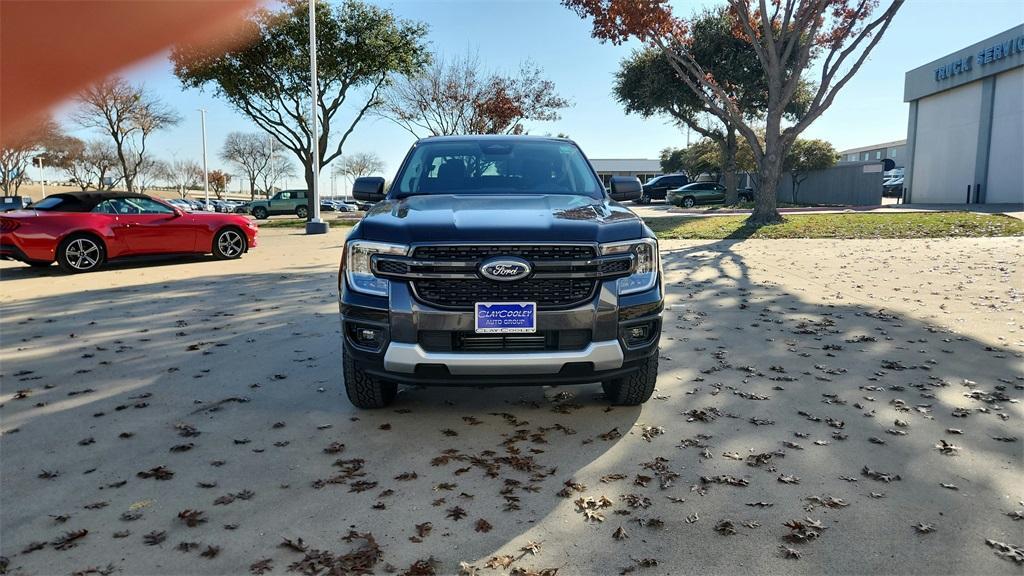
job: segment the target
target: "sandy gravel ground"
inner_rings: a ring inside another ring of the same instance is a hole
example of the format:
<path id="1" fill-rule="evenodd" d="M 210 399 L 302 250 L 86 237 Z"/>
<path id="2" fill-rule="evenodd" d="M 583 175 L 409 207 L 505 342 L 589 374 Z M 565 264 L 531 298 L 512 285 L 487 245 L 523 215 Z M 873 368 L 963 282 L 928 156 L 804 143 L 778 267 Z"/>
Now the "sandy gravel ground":
<path id="1" fill-rule="evenodd" d="M 201 259 L 128 265 L 77 277 L 0 263 L 0 405 L 0 551 L 11 574 L 123 573 L 146 574 L 350 573 L 366 566 L 378 573 L 454 574 L 463 561 L 483 574 L 653 574 L 1022 574 L 1010 546 L 1024 546 L 1022 437 L 1024 240 L 666 242 L 663 246 L 669 300 L 657 396 L 642 408 L 608 408 L 598 387 L 405 390 L 392 410 L 360 413 L 346 403 L 341 390 L 335 273 L 343 232 L 310 238 L 289 230 L 267 230 L 260 248 L 236 263 Z"/>

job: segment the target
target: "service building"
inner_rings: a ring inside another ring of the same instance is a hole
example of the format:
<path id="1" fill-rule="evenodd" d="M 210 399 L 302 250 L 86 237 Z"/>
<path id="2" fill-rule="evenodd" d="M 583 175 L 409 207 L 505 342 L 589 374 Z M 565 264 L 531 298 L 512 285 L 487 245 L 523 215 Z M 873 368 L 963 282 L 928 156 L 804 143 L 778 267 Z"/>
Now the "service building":
<path id="1" fill-rule="evenodd" d="M 910 104 L 906 150 L 907 164 L 905 173 L 906 201 L 916 203 L 978 203 L 991 204 L 1024 202 L 1024 23 L 1001 33 L 906 73 L 904 100 Z"/>

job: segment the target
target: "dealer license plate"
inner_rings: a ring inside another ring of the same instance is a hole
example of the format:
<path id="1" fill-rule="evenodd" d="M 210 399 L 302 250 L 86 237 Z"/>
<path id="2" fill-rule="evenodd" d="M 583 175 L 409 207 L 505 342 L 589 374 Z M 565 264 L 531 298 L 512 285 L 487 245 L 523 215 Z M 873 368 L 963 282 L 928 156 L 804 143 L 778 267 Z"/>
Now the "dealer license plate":
<path id="1" fill-rule="evenodd" d="M 536 303 L 531 302 L 493 303 L 481 302 L 475 304 L 475 333 L 531 333 L 536 332 Z"/>

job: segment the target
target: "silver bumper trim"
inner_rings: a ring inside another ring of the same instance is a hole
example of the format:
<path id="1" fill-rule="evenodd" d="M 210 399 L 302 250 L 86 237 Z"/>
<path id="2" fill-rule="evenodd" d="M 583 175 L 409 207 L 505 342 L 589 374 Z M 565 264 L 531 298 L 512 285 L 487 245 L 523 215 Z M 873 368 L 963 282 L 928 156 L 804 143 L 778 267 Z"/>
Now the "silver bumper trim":
<path id="1" fill-rule="evenodd" d="M 584 350 L 575 351 L 519 353 L 471 353 L 427 352 L 417 343 L 390 342 L 384 357 L 384 368 L 388 371 L 402 373 L 413 373 L 419 364 L 438 364 L 446 366 L 452 375 L 557 374 L 567 363 L 591 363 L 595 371 L 611 370 L 622 367 L 624 356 L 617 340 L 590 343 Z"/>

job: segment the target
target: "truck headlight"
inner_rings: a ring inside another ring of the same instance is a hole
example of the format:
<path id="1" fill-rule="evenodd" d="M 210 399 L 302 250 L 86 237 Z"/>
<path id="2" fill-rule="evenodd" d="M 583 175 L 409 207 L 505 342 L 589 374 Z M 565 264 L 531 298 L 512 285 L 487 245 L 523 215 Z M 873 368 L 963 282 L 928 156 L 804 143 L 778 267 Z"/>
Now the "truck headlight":
<path id="1" fill-rule="evenodd" d="M 375 254 L 406 255 L 408 251 L 408 246 L 358 240 L 354 240 L 347 243 L 346 248 L 346 257 L 344 265 L 346 277 L 349 286 L 355 291 L 367 294 L 387 297 L 389 286 L 388 280 L 374 276 L 371 267 L 371 257 Z"/>
<path id="2" fill-rule="evenodd" d="M 622 295 L 645 291 L 654 287 L 658 281 L 658 276 L 660 269 L 660 256 L 657 240 L 645 238 L 640 240 L 605 244 L 600 245 L 600 255 L 608 255 L 632 253 L 636 259 L 636 269 L 628 276 L 617 280 L 617 293 Z"/>

